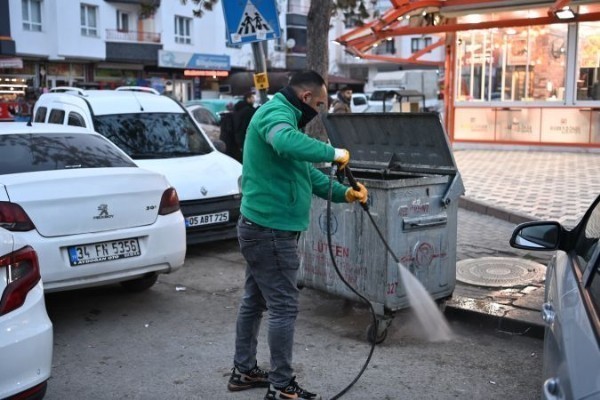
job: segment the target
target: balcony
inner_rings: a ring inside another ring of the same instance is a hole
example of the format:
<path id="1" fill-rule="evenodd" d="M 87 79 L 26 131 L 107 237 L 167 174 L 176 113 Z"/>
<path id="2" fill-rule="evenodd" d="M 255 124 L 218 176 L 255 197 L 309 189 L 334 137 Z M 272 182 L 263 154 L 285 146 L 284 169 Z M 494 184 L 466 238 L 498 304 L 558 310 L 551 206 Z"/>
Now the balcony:
<path id="1" fill-rule="evenodd" d="M 156 32 L 134 31 L 122 31 L 111 29 L 106 29 L 106 41 L 130 42 L 143 43 L 161 43 L 161 34 Z"/>

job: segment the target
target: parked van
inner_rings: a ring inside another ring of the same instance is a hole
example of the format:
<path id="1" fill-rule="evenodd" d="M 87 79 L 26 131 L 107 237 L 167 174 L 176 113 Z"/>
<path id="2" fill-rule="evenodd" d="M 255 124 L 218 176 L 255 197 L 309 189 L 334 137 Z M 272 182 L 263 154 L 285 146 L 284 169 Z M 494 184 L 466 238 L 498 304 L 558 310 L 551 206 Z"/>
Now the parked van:
<path id="1" fill-rule="evenodd" d="M 140 87 L 122 87 L 115 90 L 86 90 L 68 87 L 58 87 L 41 96 L 34 106 L 33 119 L 34 123 L 60 124 L 78 126 L 97 132 L 108 138 L 126 153 L 141 167 L 164 174 L 177 191 L 185 220 L 188 245 L 236 237 L 236 223 L 238 218 L 241 199 L 240 184 L 242 164 L 217 150 L 183 105 L 177 101 L 150 88 Z"/>

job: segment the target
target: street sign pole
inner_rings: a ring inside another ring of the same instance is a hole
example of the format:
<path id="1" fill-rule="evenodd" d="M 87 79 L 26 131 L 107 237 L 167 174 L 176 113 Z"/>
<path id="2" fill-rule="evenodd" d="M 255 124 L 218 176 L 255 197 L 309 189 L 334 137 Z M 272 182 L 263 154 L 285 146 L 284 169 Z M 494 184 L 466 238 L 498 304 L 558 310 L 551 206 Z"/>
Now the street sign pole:
<path id="1" fill-rule="evenodd" d="M 267 72 L 266 61 L 263 47 L 262 42 L 252 42 L 252 49 L 254 58 L 255 70 L 255 75 L 264 76 L 266 77 Z M 255 84 L 259 92 L 260 105 L 264 104 L 268 100 L 267 96 L 268 84 L 267 87 L 260 86 Z"/>
<path id="2" fill-rule="evenodd" d="M 263 42 L 279 38 L 281 34 L 276 0 L 221 0 L 227 29 L 227 40 L 232 45 L 239 45 L 251 42 L 255 66 L 254 85 L 259 94 L 260 104 L 264 104 L 268 100 L 267 93 L 269 86 Z"/>

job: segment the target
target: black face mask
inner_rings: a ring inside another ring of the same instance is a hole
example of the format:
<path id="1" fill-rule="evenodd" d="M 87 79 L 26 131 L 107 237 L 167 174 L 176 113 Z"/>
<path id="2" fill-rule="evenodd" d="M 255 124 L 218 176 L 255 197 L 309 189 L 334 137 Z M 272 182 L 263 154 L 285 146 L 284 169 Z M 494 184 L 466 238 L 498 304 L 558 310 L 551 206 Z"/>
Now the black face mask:
<path id="1" fill-rule="evenodd" d="M 315 117 L 319 114 L 311 107 L 307 104 L 301 101 L 298 98 L 295 92 L 291 87 L 288 86 L 280 90 L 280 93 L 284 95 L 288 101 L 302 112 L 301 118 L 298 123 L 298 128 L 302 129 Z"/>

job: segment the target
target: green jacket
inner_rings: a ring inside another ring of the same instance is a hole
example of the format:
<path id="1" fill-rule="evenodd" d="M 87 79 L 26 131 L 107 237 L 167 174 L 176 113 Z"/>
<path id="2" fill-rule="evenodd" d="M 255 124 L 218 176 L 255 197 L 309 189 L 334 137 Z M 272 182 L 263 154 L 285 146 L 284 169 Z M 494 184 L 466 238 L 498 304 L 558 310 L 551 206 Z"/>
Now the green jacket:
<path id="1" fill-rule="evenodd" d="M 241 213 L 250 220 L 262 226 L 285 231 L 305 231 L 309 223 L 309 213 L 313 194 L 326 199 L 329 191 L 329 177 L 314 167 L 312 163 L 323 162 L 331 162 L 334 158 L 334 148 L 330 145 L 310 137 L 297 128 L 302 112 L 292 105 L 281 93 L 277 93 L 274 97 L 258 109 L 249 124 L 243 151 L 244 157 L 242 179 L 242 194 Z M 345 194 L 347 187 L 334 180 L 332 200 L 339 203 L 345 202 Z"/>

